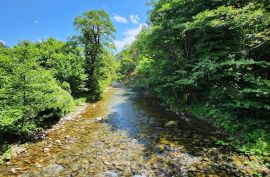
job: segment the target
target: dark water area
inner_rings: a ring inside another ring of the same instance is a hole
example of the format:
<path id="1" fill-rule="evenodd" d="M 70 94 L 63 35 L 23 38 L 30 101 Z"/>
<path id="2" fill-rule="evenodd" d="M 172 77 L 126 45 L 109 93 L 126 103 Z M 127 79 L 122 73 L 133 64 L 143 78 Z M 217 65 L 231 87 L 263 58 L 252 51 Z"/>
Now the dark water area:
<path id="1" fill-rule="evenodd" d="M 165 108 L 160 105 L 156 100 L 134 92 L 130 90 L 121 88 L 116 88 L 118 94 L 114 94 L 111 99 L 112 100 L 111 105 L 112 113 L 108 115 L 108 123 L 115 129 L 126 131 L 131 138 L 136 138 L 146 144 L 152 143 L 151 138 L 155 137 L 162 132 L 163 134 L 167 131 L 175 131 L 179 130 L 191 133 L 195 133 L 203 135 L 208 135 L 215 134 L 216 130 L 210 124 L 205 121 L 189 117 L 181 116 L 169 111 L 165 111 Z M 173 129 L 167 129 L 163 126 L 170 121 L 175 121 L 178 125 Z M 140 138 L 143 134 L 147 137 Z"/>
<path id="2" fill-rule="evenodd" d="M 103 99 L 95 103 L 89 104 L 85 112 L 73 120 L 68 121 L 49 132 L 47 138 L 39 142 L 24 145 L 27 151 L 14 158 L 6 164 L 0 167 L 0 176 L 110 176 L 114 177 L 121 176 L 132 176 L 136 177 L 161 176 L 167 177 L 172 176 L 253 176 L 255 172 L 252 169 L 246 162 L 249 158 L 235 151 L 231 148 L 216 145 L 216 141 L 223 138 L 222 134 L 205 121 L 166 111 L 154 100 L 136 93 L 119 85 L 115 84 L 105 94 Z"/>

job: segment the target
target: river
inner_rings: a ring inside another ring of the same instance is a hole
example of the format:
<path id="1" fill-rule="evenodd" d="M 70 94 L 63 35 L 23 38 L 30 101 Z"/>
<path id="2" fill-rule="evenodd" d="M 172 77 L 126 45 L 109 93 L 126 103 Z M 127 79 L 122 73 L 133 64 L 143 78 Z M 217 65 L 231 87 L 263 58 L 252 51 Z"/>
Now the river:
<path id="1" fill-rule="evenodd" d="M 250 166 L 243 164 L 249 158 L 239 153 L 228 147 L 219 146 L 215 143 L 219 138 L 223 138 L 222 134 L 205 121 L 192 118 L 183 115 L 179 115 L 166 111 L 152 99 L 142 96 L 128 89 L 120 87 L 111 87 L 105 94 L 103 99 L 97 102 L 88 105 L 86 111 L 75 119 L 67 121 L 57 128 L 51 131 L 45 139 L 34 143 L 25 144 L 26 151 L 6 164 L 0 167 L 0 176 L 25 176 L 29 177 L 42 176 L 64 176 L 68 177 L 77 176 L 96 176 L 105 177 L 132 176 L 136 177 L 161 176 L 241 176 L 252 176 L 252 171 Z M 168 126 L 164 125 L 170 121 L 176 121 L 178 125 Z"/>

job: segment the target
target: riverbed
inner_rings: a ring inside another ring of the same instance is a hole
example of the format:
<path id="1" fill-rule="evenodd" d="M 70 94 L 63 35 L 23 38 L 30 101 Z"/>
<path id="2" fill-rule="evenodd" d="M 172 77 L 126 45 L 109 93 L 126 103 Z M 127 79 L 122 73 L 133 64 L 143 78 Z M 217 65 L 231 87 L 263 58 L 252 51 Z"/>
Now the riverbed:
<path id="1" fill-rule="evenodd" d="M 76 117 L 76 119 L 67 120 L 55 129 L 49 132 L 45 139 L 37 142 L 23 145 L 27 150 L 11 160 L 11 161 L 0 167 L 0 176 L 23 176 L 27 177 L 44 176 L 64 176 L 68 177 L 77 176 L 87 176 L 114 177 L 127 176 L 142 177 L 159 176 L 163 177 L 180 176 L 252 176 L 255 172 L 251 165 L 255 160 L 236 151 L 229 147 L 217 145 L 216 141 L 226 137 L 219 131 L 214 128 L 208 123 L 202 120 L 189 117 L 184 114 L 177 115 L 171 112 L 164 110 L 155 100 L 140 95 L 128 89 L 120 87 L 111 87 L 105 94 L 103 99 L 95 103 L 89 104 L 84 112 Z M 173 125 L 165 126 L 170 121 L 175 123 Z"/>

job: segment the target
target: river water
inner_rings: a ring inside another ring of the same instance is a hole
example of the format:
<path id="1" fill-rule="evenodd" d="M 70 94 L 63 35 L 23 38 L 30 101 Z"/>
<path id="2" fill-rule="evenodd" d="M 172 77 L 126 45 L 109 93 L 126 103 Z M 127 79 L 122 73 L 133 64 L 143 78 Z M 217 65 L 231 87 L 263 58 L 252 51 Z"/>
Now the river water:
<path id="1" fill-rule="evenodd" d="M 153 100 L 139 95 L 127 89 L 119 87 L 112 87 L 105 94 L 103 99 L 95 103 L 89 104 L 85 112 L 80 115 L 76 119 L 67 121 L 57 128 L 51 131 L 45 139 L 34 143 L 25 144 L 27 151 L 14 158 L 5 165 L 0 167 L 0 176 L 25 176 L 29 177 L 40 176 L 98 176 L 103 177 L 134 176 L 134 177 L 163 176 L 252 176 L 252 168 L 245 163 L 249 159 L 227 147 L 218 146 L 215 142 L 224 136 L 204 121 L 167 112 Z M 170 121 L 176 121 L 178 124 L 171 127 L 166 127 L 165 124 Z"/>

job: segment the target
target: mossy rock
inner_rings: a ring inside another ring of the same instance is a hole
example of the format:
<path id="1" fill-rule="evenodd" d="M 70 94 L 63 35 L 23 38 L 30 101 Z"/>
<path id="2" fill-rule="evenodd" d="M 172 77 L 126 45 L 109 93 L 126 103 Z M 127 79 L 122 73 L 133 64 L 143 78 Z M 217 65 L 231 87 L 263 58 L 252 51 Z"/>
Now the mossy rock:
<path id="1" fill-rule="evenodd" d="M 170 121 L 164 125 L 166 126 L 164 127 L 169 127 L 167 128 L 172 127 L 177 127 L 178 125 L 176 121 Z"/>

